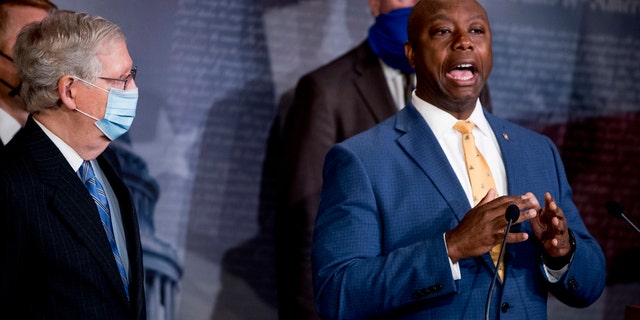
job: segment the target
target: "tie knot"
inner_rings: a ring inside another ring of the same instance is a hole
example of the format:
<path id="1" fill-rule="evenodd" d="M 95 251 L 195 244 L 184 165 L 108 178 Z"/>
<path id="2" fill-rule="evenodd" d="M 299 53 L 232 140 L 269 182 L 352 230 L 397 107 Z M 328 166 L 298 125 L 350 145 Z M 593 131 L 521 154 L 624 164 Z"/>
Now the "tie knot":
<path id="1" fill-rule="evenodd" d="M 82 181 L 85 182 L 93 178 L 95 178 L 95 174 L 89 161 L 84 161 L 80 170 L 81 176 Z"/>
<path id="2" fill-rule="evenodd" d="M 463 120 L 465 121 L 459 121 L 455 124 L 453 128 L 463 134 L 470 134 L 475 125 L 474 123 L 468 120 Z"/>

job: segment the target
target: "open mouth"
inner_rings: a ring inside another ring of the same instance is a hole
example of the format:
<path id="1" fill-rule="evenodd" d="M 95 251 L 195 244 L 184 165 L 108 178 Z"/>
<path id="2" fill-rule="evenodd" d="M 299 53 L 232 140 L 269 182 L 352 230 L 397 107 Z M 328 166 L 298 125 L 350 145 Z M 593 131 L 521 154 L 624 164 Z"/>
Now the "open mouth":
<path id="1" fill-rule="evenodd" d="M 473 79 L 475 75 L 476 71 L 475 67 L 471 64 L 460 64 L 456 66 L 453 69 L 448 72 L 448 76 L 455 80 L 460 81 L 465 81 Z"/>

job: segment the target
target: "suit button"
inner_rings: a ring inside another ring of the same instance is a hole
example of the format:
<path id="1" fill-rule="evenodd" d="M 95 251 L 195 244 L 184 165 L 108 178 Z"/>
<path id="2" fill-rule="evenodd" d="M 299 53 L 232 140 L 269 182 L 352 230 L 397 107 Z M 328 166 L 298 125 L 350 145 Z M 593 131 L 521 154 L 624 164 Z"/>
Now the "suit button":
<path id="1" fill-rule="evenodd" d="M 578 288 L 578 286 L 579 286 L 577 281 L 574 277 L 570 277 L 568 281 L 569 287 L 574 290 Z"/>
<path id="2" fill-rule="evenodd" d="M 430 287 L 420 289 L 413 292 L 413 297 L 415 298 L 419 298 L 439 291 L 444 287 L 440 284 L 435 284 L 437 285 L 428 286 Z"/>
<path id="3" fill-rule="evenodd" d="M 509 303 L 506 303 L 506 302 L 501 305 L 501 311 L 504 313 L 506 313 L 510 307 Z"/>
<path id="4" fill-rule="evenodd" d="M 414 291 L 413 296 L 415 298 L 419 298 L 424 296 L 428 294 L 429 293 L 425 290 L 427 289 L 421 289 Z"/>

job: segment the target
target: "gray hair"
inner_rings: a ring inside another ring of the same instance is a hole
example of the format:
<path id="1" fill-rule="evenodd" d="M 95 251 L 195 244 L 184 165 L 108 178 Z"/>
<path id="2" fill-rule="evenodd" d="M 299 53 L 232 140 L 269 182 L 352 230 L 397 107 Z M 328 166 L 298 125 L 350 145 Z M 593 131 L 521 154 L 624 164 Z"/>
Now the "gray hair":
<path id="1" fill-rule="evenodd" d="M 60 10 L 52 13 L 40 22 L 31 23 L 23 28 L 17 37 L 14 49 L 14 57 L 19 76 L 22 81 L 20 96 L 24 103 L 25 110 L 31 113 L 58 106 L 59 98 L 57 90 L 59 79 L 65 75 L 76 76 L 91 82 L 95 81 L 101 72 L 102 68 L 96 53 L 105 45 L 115 40 L 124 40 L 125 36 L 117 25 L 101 17 L 82 13 L 64 10 Z"/>

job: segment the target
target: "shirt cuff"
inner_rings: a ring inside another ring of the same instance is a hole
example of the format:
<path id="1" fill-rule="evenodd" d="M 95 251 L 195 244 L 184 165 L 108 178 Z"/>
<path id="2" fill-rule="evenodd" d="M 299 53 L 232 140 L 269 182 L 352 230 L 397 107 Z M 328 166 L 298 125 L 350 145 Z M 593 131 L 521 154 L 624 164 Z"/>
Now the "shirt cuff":
<path id="1" fill-rule="evenodd" d="M 446 236 L 445 238 L 446 233 L 443 233 L 443 239 L 445 247 L 445 249 L 447 252 L 447 256 L 450 266 L 452 274 L 453 280 L 457 280 L 461 279 L 461 275 L 460 268 L 458 263 L 453 263 L 449 256 L 448 257 L 448 252 L 446 240 Z"/>
<path id="2" fill-rule="evenodd" d="M 568 230 L 570 239 L 570 244 L 571 248 L 569 253 L 563 257 L 554 258 L 548 257 L 544 252 L 542 255 L 542 261 L 546 276 L 550 283 L 557 283 L 564 274 L 568 269 L 576 249 L 576 243 L 575 238 L 571 230 Z"/>

